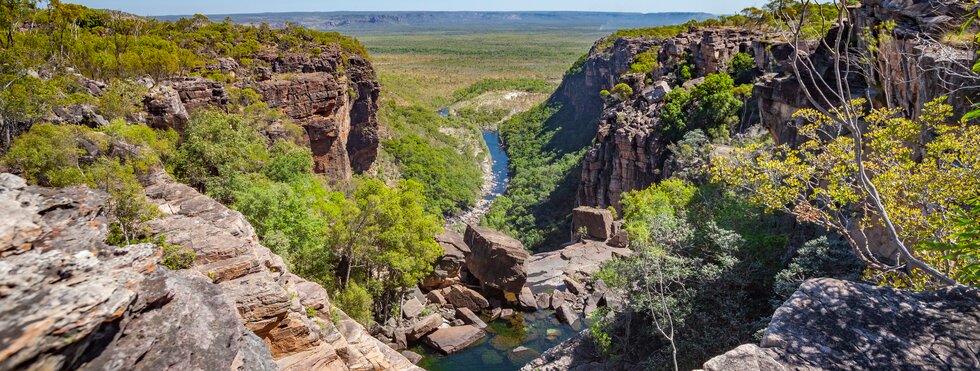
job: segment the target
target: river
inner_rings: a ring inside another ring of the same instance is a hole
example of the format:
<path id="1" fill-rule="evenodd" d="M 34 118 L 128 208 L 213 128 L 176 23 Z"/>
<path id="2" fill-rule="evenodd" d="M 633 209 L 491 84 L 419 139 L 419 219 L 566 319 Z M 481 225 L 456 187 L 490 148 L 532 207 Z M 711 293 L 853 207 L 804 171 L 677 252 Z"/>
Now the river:
<path id="1" fill-rule="evenodd" d="M 431 371 L 451 370 L 510 371 L 517 370 L 546 350 L 575 335 L 584 324 L 580 319 L 574 327 L 559 322 L 551 309 L 534 312 L 516 312 L 512 318 L 490 321 L 486 314 L 480 315 L 488 325 L 485 338 L 478 343 L 462 351 L 449 355 L 443 355 L 424 346 L 417 346 L 411 350 L 424 356 L 419 366 Z M 480 218 L 486 213 L 494 200 L 505 193 L 509 179 L 509 158 L 501 143 L 499 135 L 496 131 L 484 131 L 482 135 L 489 151 L 489 161 L 484 163 L 485 180 L 481 198 L 474 207 L 456 218 L 452 218 L 448 223 L 478 223 Z"/>
<path id="2" fill-rule="evenodd" d="M 478 224 L 483 215 L 487 213 L 494 200 L 505 193 L 509 179 L 509 158 L 501 143 L 498 132 L 488 130 L 481 133 L 489 152 L 489 158 L 481 164 L 484 172 L 484 183 L 481 189 L 481 196 L 474 206 L 460 214 L 447 220 L 447 227 L 460 226 L 471 223 Z"/>

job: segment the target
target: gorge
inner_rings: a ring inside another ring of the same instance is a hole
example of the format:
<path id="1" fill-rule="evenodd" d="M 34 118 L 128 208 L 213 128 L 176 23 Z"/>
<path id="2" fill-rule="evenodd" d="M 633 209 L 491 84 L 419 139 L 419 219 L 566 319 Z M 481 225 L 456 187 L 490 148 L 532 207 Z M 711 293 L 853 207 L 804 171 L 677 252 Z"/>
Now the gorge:
<path id="1" fill-rule="evenodd" d="M 399 370 L 868 369 L 980 369 L 980 300 L 977 241 L 980 206 L 980 118 L 979 3 L 954 0 L 867 0 L 820 3 L 778 0 L 731 15 L 528 12 L 287 13 L 147 17 L 59 2 L 0 2 L 0 127 L 0 370 L 75 369 Z"/>

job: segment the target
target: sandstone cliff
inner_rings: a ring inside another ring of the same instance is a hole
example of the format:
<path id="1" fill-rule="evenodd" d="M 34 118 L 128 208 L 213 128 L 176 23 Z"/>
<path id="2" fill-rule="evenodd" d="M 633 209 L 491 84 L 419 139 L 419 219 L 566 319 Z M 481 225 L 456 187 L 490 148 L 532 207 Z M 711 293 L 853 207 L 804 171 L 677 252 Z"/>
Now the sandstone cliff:
<path id="1" fill-rule="evenodd" d="M 253 58 L 270 67 L 243 68 L 232 58 L 219 58 L 220 63 L 205 67 L 204 71 L 218 72 L 235 77 L 235 83 L 222 83 L 199 77 L 165 81 L 153 88 L 144 100 L 148 123 L 157 127 L 171 127 L 179 131 L 183 130 L 192 111 L 200 109 L 225 109 L 230 102 L 228 89 L 232 87 L 257 91 L 266 104 L 302 126 L 314 159 L 314 171 L 339 179 L 348 179 L 352 174 L 368 170 L 376 158 L 380 141 L 377 115 L 380 86 L 372 65 L 363 56 L 346 52 L 336 45 L 323 45 L 322 52 L 315 55 L 305 53 L 272 51 L 260 53 Z"/>
<path id="2" fill-rule="evenodd" d="M 956 0 L 862 0 L 861 6 L 849 9 L 853 24 L 846 26 L 843 35 L 856 43 L 851 52 L 867 54 L 870 49 L 877 50 L 848 76 L 853 98 L 867 98 L 879 107 L 887 106 L 900 108 L 908 115 L 916 116 L 925 103 L 947 95 L 957 114 L 961 115 L 970 109 L 980 93 L 980 81 L 969 71 L 976 59 L 975 50 L 940 43 L 945 33 L 960 29 L 970 6 L 967 2 Z M 756 84 L 752 94 L 758 98 L 762 124 L 768 129 L 778 144 L 786 143 L 795 144 L 797 139 L 792 119 L 793 113 L 810 105 L 800 86 L 805 85 L 816 91 L 817 84 L 811 80 L 801 81 L 794 76 L 791 65 L 792 49 L 788 43 L 761 41 L 754 44 L 758 67 L 767 73 Z M 831 78 L 833 62 L 829 50 L 816 42 L 803 47 L 813 56 L 816 75 Z M 834 45 L 837 29 L 827 34 L 826 45 Z"/>
<path id="3" fill-rule="evenodd" d="M 619 207 L 620 195 L 625 192 L 646 188 L 663 177 L 664 162 L 669 154 L 666 147 L 669 143 L 659 119 L 664 95 L 670 91 L 670 83 L 663 77 L 677 69 L 679 64 L 691 61 L 700 76 L 722 71 L 734 55 L 740 52 L 753 53 L 752 44 L 762 36 L 748 31 L 732 29 L 694 29 L 676 36 L 665 39 L 621 38 L 615 41 L 612 54 L 623 68 L 614 72 L 618 74 L 616 81 L 622 81 L 631 85 L 638 94 L 608 107 L 602 112 L 594 142 L 583 160 L 581 179 L 578 190 L 578 204 L 605 208 L 609 206 Z M 643 74 L 624 74 L 637 55 L 648 50 L 656 51 L 660 68 L 652 72 L 653 80 L 647 83 Z"/>
<path id="4" fill-rule="evenodd" d="M 157 265 L 161 255 L 160 247 L 149 244 L 120 247 L 106 245 L 105 195 L 80 187 L 57 190 L 26 186 L 23 180 L 9 174 L 0 174 L 0 282 L 0 320 L 8 330 L 0 334 L 0 369 L 209 369 L 274 370 L 278 369 L 383 370 L 417 369 L 406 358 L 369 335 L 362 326 L 331 305 L 324 288 L 289 273 L 282 260 L 260 244 L 252 228 L 240 214 L 159 172 L 145 179 L 148 198 L 159 206 L 164 215 L 149 226 L 172 242 L 196 251 L 193 268 L 174 272 Z"/>
<path id="5" fill-rule="evenodd" d="M 800 82 L 791 69 L 793 49 L 789 43 L 772 41 L 772 35 L 733 29 L 694 29 L 668 39 L 619 38 L 609 52 L 593 50 L 589 61 L 608 60 L 608 65 L 599 66 L 597 76 L 586 75 L 587 79 L 599 80 L 599 84 L 585 85 L 584 88 L 608 87 L 618 82 L 630 84 L 636 94 L 605 108 L 599 115 L 595 141 L 583 161 L 578 193 L 578 205 L 618 208 L 620 193 L 647 187 L 665 176 L 664 164 L 670 155 L 659 118 L 662 96 L 671 89 L 670 82 L 659 78 L 689 62 L 696 70 L 695 77 L 717 72 L 724 68 L 735 53 L 748 53 L 755 59 L 757 72 L 762 75 L 756 82 L 752 93 L 759 109 L 745 115 L 746 124 L 762 123 L 778 144 L 795 144 L 797 140 L 792 114 L 810 105 L 802 89 L 803 84 L 813 89 L 820 84 L 810 80 Z M 842 32 L 853 40 L 852 52 L 855 57 L 872 49 L 877 51 L 860 66 L 856 66 L 847 77 L 854 98 L 868 98 L 874 105 L 896 107 L 913 116 L 929 101 L 946 95 L 958 114 L 964 114 L 980 96 L 980 81 L 969 70 L 976 58 L 975 51 L 941 43 L 944 32 L 957 29 L 970 5 L 954 0 L 922 1 L 886 1 L 864 0 L 861 6 L 849 9 L 853 24 L 846 25 Z M 826 45 L 833 45 L 839 28 L 830 31 L 823 42 L 810 42 L 800 46 L 813 58 L 816 75 L 834 79 L 833 60 Z M 625 73 L 638 54 L 648 50 L 656 50 L 659 69 L 652 72 L 652 82 L 641 75 Z M 882 33 L 887 29 L 891 30 L 888 38 Z M 698 84 L 695 79 L 685 84 Z"/>

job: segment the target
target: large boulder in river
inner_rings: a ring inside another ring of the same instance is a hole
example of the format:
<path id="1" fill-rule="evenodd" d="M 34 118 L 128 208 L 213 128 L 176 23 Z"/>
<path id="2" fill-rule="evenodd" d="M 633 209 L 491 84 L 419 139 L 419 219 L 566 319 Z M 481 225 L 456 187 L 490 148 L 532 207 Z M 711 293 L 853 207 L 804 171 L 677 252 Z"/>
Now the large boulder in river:
<path id="1" fill-rule="evenodd" d="M 444 289 L 440 292 L 448 303 L 457 308 L 467 308 L 475 312 L 478 312 L 489 306 L 489 301 L 479 293 L 475 291 L 460 285 L 455 285 Z"/>
<path id="2" fill-rule="evenodd" d="M 793 296 L 776 311 L 760 345 L 746 344 L 704 363 L 705 370 L 756 370 L 763 366 L 769 369 L 939 369 L 957 370 L 976 369 L 980 362 L 980 290 L 963 286 L 950 287 L 935 291 L 918 293 L 831 279 L 816 279 L 805 282 Z"/>
<path id="3" fill-rule="evenodd" d="M 435 349 L 445 354 L 450 354 L 460 351 L 482 339 L 486 335 L 483 330 L 471 325 L 465 325 L 454 327 L 442 328 L 428 335 L 425 339 L 425 343 Z"/>
<path id="4" fill-rule="evenodd" d="M 465 234 L 465 242 L 471 248 L 471 253 L 466 260 L 466 265 L 469 272 L 485 286 L 511 293 L 519 293 L 527 280 L 527 262 L 530 257 L 521 242 L 502 233 L 473 225 L 468 225 Z"/>
<path id="5" fill-rule="evenodd" d="M 579 234 L 581 230 L 584 234 L 580 236 L 601 241 L 605 241 L 614 236 L 613 224 L 614 220 L 611 210 L 583 206 L 574 209 L 572 215 L 573 233 Z"/>

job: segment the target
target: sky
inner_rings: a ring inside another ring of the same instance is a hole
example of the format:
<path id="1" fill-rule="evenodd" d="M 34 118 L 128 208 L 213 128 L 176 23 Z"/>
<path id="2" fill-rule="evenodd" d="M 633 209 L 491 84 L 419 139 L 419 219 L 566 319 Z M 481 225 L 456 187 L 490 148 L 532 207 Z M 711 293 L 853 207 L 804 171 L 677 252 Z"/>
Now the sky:
<path id="1" fill-rule="evenodd" d="M 633 12 L 703 12 L 715 14 L 732 14 L 746 7 L 762 5 L 766 0 L 319 0 L 183 0 L 65 0 L 95 8 L 114 9 L 146 16 L 162 15 L 258 13 L 265 12 L 323 11 L 520 11 L 545 10 Z"/>

